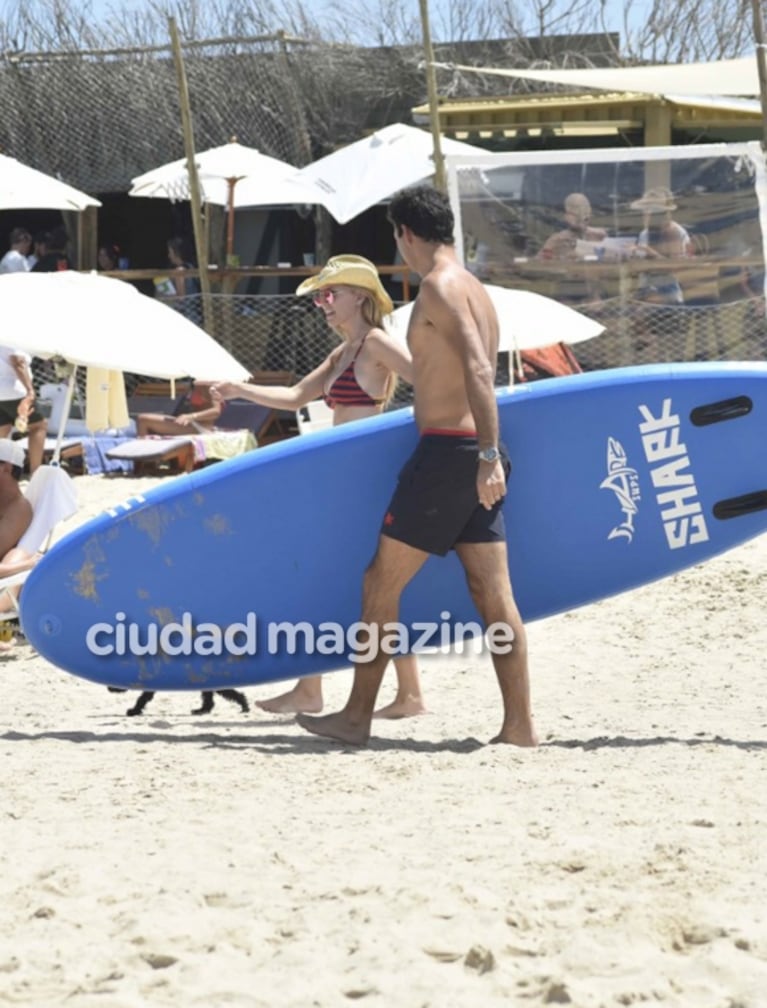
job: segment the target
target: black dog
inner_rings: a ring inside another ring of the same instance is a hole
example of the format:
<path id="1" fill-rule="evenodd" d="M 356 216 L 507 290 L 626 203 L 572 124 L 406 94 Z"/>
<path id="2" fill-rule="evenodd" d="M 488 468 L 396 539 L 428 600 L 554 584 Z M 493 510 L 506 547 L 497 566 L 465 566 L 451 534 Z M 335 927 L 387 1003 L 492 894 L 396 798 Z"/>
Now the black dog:
<path id="1" fill-rule="evenodd" d="M 201 691 L 202 702 L 200 707 L 190 711 L 194 715 L 209 714 L 214 708 L 214 692 L 232 702 L 238 704 L 242 713 L 248 713 L 250 709 L 248 701 L 244 694 L 234 689 L 225 689 L 216 691 Z M 155 691 L 144 691 L 139 696 L 134 706 L 126 711 L 127 716 L 141 715 L 155 695 Z M 110 692 L 127 692 L 125 688 L 107 687 Z"/>

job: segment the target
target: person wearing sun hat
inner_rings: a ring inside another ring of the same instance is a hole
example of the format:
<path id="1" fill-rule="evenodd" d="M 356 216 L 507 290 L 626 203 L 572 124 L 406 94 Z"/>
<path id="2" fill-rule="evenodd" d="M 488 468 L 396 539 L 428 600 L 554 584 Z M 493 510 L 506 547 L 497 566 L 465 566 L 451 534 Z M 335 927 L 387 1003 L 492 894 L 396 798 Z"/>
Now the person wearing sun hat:
<path id="1" fill-rule="evenodd" d="M 643 213 L 643 225 L 632 253 L 636 257 L 647 259 L 649 268 L 652 262 L 685 257 L 691 253 L 691 243 L 689 232 L 671 217 L 677 207 L 672 192 L 664 186 L 656 186 L 647 189 L 641 197 L 630 204 L 630 209 Z M 649 269 L 640 276 L 637 294 L 640 300 L 656 304 L 671 305 L 685 303 L 681 284 L 669 269 Z"/>
<path id="2" fill-rule="evenodd" d="M 269 386 L 236 382 L 220 382 L 211 387 L 211 398 L 215 402 L 236 397 L 243 398 L 274 408 L 294 411 L 321 397 L 333 410 L 334 426 L 380 414 L 393 393 L 398 374 L 409 381 L 411 377 L 411 358 L 406 345 L 385 331 L 382 318 L 393 311 L 393 302 L 383 286 L 374 264 L 364 257 L 353 254 L 342 254 L 331 257 L 318 273 L 305 279 L 295 291 L 298 296 L 311 295 L 315 306 L 321 310 L 327 323 L 341 338 L 341 342 L 316 369 L 292 386 Z M 416 659 L 411 654 L 394 659 L 397 676 L 397 692 L 393 701 L 376 712 L 377 717 L 400 718 L 425 713 Z M 287 692 L 257 703 L 258 707 L 271 713 L 318 713 L 323 707 L 322 676 L 303 677 Z"/>
<path id="3" fill-rule="evenodd" d="M 330 258 L 320 272 L 304 280 L 296 290 L 296 295 L 300 296 L 338 285 L 356 287 L 369 291 L 380 309 L 382 315 L 390 314 L 393 310 L 393 302 L 383 286 L 375 266 L 372 262 L 361 256 L 353 254 L 342 254 Z"/>

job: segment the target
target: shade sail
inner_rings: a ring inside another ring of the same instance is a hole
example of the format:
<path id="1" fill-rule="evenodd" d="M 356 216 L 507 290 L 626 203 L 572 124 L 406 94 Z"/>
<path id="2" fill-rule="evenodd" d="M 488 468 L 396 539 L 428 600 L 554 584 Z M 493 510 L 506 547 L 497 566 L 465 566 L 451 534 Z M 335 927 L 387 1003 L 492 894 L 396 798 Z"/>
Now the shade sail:
<path id="1" fill-rule="evenodd" d="M 669 93 L 680 96 L 737 96 L 752 97 L 760 94 L 756 56 L 705 62 L 627 67 L 575 69 L 525 69 L 436 64 L 443 67 L 468 72 L 497 75 L 558 84 L 574 88 L 595 88 L 612 91 L 639 92 L 662 95 Z"/>
<path id="2" fill-rule="evenodd" d="M 430 132 L 397 122 L 338 150 L 301 169 L 295 179 L 306 184 L 323 197 L 326 207 L 339 223 L 344 223 L 390 196 L 398 190 L 432 176 L 435 171 L 433 156 L 433 140 Z M 442 154 L 485 154 L 484 149 L 446 138 L 441 139 Z"/>

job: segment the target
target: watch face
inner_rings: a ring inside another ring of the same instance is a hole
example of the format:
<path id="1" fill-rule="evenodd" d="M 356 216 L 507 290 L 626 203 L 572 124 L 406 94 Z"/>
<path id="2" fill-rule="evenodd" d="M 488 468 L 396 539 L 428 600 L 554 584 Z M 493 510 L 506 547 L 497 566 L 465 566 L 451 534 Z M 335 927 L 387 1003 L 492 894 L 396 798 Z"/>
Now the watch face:
<path id="1" fill-rule="evenodd" d="M 499 449 L 492 447 L 490 448 L 484 449 L 479 452 L 479 456 L 482 461 L 490 462 L 497 461 L 500 456 Z"/>

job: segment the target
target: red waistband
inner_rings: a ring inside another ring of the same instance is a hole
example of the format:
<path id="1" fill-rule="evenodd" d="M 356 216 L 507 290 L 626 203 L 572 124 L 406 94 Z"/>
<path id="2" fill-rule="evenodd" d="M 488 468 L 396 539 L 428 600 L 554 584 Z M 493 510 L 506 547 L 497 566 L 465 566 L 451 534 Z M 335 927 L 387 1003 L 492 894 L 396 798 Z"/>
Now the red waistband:
<path id="1" fill-rule="evenodd" d="M 449 429 L 435 428 L 426 428 L 421 432 L 421 436 L 432 435 L 436 435 L 456 437 L 463 437 L 476 438 L 477 434 L 474 430 Z"/>

